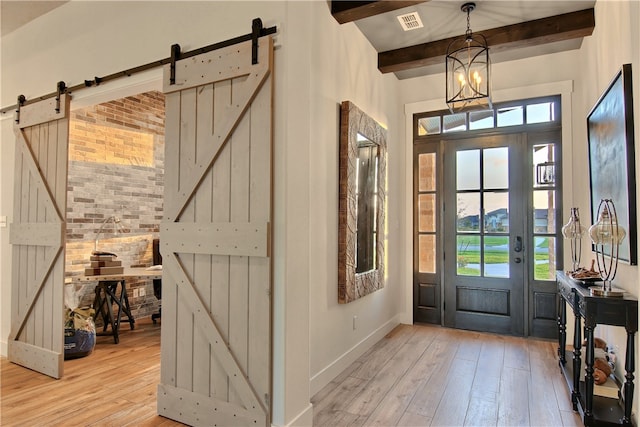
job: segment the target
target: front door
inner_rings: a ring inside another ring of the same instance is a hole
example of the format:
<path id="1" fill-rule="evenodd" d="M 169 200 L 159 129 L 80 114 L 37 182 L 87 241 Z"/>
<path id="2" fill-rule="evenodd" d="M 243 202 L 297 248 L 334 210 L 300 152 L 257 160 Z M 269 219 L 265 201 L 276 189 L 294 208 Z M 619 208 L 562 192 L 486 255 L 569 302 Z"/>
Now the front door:
<path id="1" fill-rule="evenodd" d="M 522 163 L 526 155 L 522 134 L 506 134 L 447 140 L 444 146 L 444 235 L 449 237 L 444 242 L 444 255 L 445 325 L 451 327 L 520 335 L 524 335 L 524 290 L 527 264 L 525 260 L 526 203 Z"/>

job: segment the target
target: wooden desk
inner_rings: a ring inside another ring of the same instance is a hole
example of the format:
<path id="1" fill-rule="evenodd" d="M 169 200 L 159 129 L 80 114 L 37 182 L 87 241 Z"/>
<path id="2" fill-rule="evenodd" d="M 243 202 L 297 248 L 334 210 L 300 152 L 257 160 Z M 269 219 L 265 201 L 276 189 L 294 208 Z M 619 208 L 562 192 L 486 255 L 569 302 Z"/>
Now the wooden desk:
<path id="1" fill-rule="evenodd" d="M 560 368 L 568 384 L 574 409 L 581 413 L 585 426 L 632 425 L 631 414 L 633 404 L 635 357 L 634 337 L 638 327 L 638 302 L 636 298 L 627 294 L 623 297 L 599 297 L 591 295 L 589 288 L 570 278 L 563 272 L 557 272 L 556 277 L 560 297 L 558 311 L 559 346 L 558 351 Z M 620 407 L 618 400 L 599 396 L 593 396 L 594 330 L 598 324 L 624 327 L 627 333 L 625 371 L 625 381 L 623 386 L 624 410 Z M 566 301 L 573 310 L 575 321 L 573 364 L 566 364 Z M 581 379 L 582 320 L 584 320 L 584 331 L 586 342 L 586 375 Z"/>
<path id="2" fill-rule="evenodd" d="M 149 270 L 145 267 L 135 268 L 129 267 L 125 267 L 124 272 L 120 274 L 100 275 L 95 275 L 87 276 L 83 275 L 79 276 L 70 276 L 70 282 L 73 283 L 81 282 L 106 281 L 122 280 L 133 279 L 145 280 L 148 279 L 162 279 L 162 270 Z"/>
<path id="3" fill-rule="evenodd" d="M 119 274 L 97 275 L 86 276 L 84 275 L 71 277 L 71 283 L 75 283 L 98 282 L 95 289 L 96 294 L 93 305 L 96 312 L 96 319 L 100 316 L 103 320 L 103 331 L 96 335 L 108 335 L 113 336 L 116 344 L 119 342 L 119 328 L 123 313 L 133 330 L 135 321 L 131 313 L 126 288 L 126 280 L 131 279 L 146 280 L 162 278 L 162 270 L 151 270 L 144 268 L 124 268 L 124 272 Z M 117 313 L 113 314 L 113 304 L 117 305 Z M 111 332 L 106 332 L 109 326 L 111 327 Z"/>

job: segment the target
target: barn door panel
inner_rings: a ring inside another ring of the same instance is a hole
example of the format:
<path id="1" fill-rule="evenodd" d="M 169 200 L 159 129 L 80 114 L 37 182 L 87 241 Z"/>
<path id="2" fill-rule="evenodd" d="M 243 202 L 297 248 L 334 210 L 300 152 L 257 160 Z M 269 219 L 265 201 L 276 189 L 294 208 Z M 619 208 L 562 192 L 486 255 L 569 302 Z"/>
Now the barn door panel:
<path id="1" fill-rule="evenodd" d="M 64 238 L 65 228 L 69 122 L 68 117 L 70 97 L 62 93 L 59 100 L 52 98 L 21 107 L 14 129 L 16 140 L 15 176 L 13 221 L 10 230 L 10 242 L 12 246 L 12 321 L 8 347 L 8 356 L 10 361 L 59 379 L 63 373 L 63 339 Z"/>
<path id="2" fill-rule="evenodd" d="M 252 64 L 252 47 L 250 41 L 175 62 L 175 84 L 169 84 L 170 67 L 165 68 L 166 118 L 165 204 L 161 235 L 161 249 L 163 257 L 163 316 L 161 366 L 161 383 L 158 388 L 158 414 L 192 425 L 270 425 L 271 414 L 271 282 L 270 237 L 272 186 L 272 92 L 273 42 L 270 36 L 259 39 L 257 64 Z"/>

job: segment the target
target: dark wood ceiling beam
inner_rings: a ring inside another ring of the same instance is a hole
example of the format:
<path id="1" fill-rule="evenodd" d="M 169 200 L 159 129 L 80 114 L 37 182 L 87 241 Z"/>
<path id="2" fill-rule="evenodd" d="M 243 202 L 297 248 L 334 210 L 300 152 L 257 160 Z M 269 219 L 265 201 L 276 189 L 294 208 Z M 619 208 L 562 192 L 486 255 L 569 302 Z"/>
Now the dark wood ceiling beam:
<path id="1" fill-rule="evenodd" d="M 430 0 L 423 0 L 405 1 L 401 0 L 383 1 L 341 1 L 331 0 L 331 12 L 334 18 L 341 24 L 354 21 L 376 15 L 426 2 Z"/>
<path id="2" fill-rule="evenodd" d="M 588 9 L 580 11 L 573 12 L 521 23 L 477 32 L 484 35 L 492 52 L 501 52 L 514 49 L 574 39 L 591 35 L 595 26 L 594 9 Z M 378 53 L 378 67 L 381 72 L 386 73 L 402 71 L 420 67 L 444 63 L 447 49 L 451 41 L 460 36 Z"/>

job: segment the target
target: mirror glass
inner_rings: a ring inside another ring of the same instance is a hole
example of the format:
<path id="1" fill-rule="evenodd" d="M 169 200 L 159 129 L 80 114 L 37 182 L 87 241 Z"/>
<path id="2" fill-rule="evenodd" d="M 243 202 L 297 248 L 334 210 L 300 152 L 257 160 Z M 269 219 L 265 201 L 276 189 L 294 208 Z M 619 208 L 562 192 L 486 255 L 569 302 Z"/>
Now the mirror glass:
<path id="1" fill-rule="evenodd" d="M 376 269 L 376 245 L 377 217 L 376 212 L 378 155 L 378 146 L 359 132 L 357 136 L 358 146 L 358 159 L 356 167 L 357 228 L 356 233 L 356 274 Z"/>
<path id="2" fill-rule="evenodd" d="M 338 259 L 338 302 L 348 303 L 384 287 L 384 236 L 386 168 L 386 130 L 378 123 L 349 101 L 344 101 L 341 106 L 339 188 L 339 236 Z"/>

